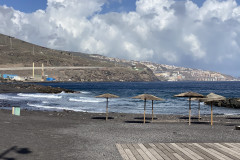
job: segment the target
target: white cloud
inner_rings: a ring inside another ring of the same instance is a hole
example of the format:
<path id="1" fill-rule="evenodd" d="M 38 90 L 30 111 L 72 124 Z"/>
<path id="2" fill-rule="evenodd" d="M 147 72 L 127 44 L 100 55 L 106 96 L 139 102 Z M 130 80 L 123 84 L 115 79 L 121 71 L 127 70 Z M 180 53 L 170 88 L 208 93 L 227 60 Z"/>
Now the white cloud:
<path id="1" fill-rule="evenodd" d="M 184 41 L 189 44 L 189 49 L 191 52 L 190 56 L 191 55 L 194 57 L 192 58 L 200 59 L 206 55 L 206 53 L 201 49 L 201 45 L 199 41 L 195 35 L 191 34 L 190 35 L 186 35 L 184 38 Z"/>
<path id="2" fill-rule="evenodd" d="M 240 59 L 240 9 L 235 0 L 206 0 L 200 8 L 190 0 L 183 1 L 165 0 L 136 0 L 136 11 L 125 13 L 110 13 L 102 14 L 100 13 L 104 4 L 108 4 L 109 0 L 48 0 L 47 6 L 46 10 L 39 10 L 30 14 L 20 12 L 5 6 L 0 6 L 0 33 L 7 34 L 37 44 L 52 48 L 89 53 L 96 53 L 108 56 L 127 59 L 144 60 L 190 67 L 221 71 L 231 74 L 237 75 L 240 64 L 237 60 Z"/>

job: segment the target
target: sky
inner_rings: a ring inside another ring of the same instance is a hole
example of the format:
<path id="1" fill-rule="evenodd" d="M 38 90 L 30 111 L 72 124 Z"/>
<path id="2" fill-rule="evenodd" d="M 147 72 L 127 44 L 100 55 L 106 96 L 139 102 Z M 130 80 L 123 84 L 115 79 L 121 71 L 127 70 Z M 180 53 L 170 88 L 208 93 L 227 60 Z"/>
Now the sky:
<path id="1" fill-rule="evenodd" d="M 20 0 L 0 0 L 0 33 L 12 36 L 39 45 L 55 49 L 75 51 L 92 54 L 97 54 L 124 59 L 132 60 L 149 61 L 157 63 L 164 64 L 215 71 L 238 77 L 240 76 L 240 65 L 239 61 L 240 57 L 240 5 L 238 0 Z"/>

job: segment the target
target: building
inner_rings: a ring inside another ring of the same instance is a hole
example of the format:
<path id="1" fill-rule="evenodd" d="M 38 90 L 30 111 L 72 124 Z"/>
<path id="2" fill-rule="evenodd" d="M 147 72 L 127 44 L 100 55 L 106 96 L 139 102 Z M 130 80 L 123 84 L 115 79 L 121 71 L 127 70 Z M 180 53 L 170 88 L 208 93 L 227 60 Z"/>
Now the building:
<path id="1" fill-rule="evenodd" d="M 49 77 L 45 79 L 47 80 L 45 81 L 56 81 L 56 79 L 54 78 Z"/>
<path id="2" fill-rule="evenodd" d="M 2 77 L 2 78 L 7 79 L 19 81 L 23 80 L 22 79 L 20 76 L 16 75 L 7 74 L 3 74 Z"/>

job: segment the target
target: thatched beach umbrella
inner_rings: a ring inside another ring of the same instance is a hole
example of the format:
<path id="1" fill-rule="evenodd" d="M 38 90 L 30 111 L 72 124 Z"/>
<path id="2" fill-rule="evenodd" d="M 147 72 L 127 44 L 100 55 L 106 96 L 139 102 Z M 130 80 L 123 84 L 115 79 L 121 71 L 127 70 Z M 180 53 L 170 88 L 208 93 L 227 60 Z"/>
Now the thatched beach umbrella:
<path id="1" fill-rule="evenodd" d="M 119 96 L 107 93 L 108 94 L 103 94 L 95 97 L 100 98 L 106 98 L 107 99 L 106 104 L 106 121 L 108 118 L 108 99 L 111 98 L 118 98 Z"/>
<path id="2" fill-rule="evenodd" d="M 202 98 L 205 96 L 203 95 L 198 93 L 192 92 L 184 92 L 186 93 L 182 93 L 174 96 L 177 97 L 188 97 L 189 99 L 189 125 L 191 125 L 191 98 Z"/>
<path id="3" fill-rule="evenodd" d="M 202 102 L 210 102 L 211 104 L 211 125 L 213 125 L 213 113 L 212 102 L 221 101 L 222 100 L 226 100 L 226 98 L 222 96 L 212 93 L 209 94 L 205 97 L 207 98 L 200 98 L 199 100 Z"/>
<path id="4" fill-rule="evenodd" d="M 143 94 L 139 95 L 131 98 L 144 100 L 144 122 L 145 124 L 145 119 L 146 105 L 146 101 L 148 100 L 152 100 L 152 122 L 153 120 L 153 115 L 154 117 L 153 110 L 153 101 L 155 100 L 162 101 L 164 100 L 160 98 L 153 95 L 147 94 Z"/>

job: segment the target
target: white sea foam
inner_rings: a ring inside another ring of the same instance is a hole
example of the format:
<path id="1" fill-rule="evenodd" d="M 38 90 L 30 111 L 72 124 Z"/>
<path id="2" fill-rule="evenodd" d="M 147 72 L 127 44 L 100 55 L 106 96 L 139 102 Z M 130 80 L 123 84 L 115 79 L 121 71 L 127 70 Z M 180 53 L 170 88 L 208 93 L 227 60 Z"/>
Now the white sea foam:
<path id="1" fill-rule="evenodd" d="M 48 104 L 50 102 L 46 101 L 42 101 L 43 104 Z"/>
<path id="2" fill-rule="evenodd" d="M 228 116 L 240 115 L 238 114 L 240 113 L 223 113 L 223 115 Z"/>
<path id="3" fill-rule="evenodd" d="M 15 96 L 11 98 L 15 99 L 24 99 L 26 97 L 19 97 L 18 97 Z"/>
<path id="4" fill-rule="evenodd" d="M 84 91 L 80 91 L 80 93 L 85 94 L 90 94 L 91 92 Z"/>
<path id="5" fill-rule="evenodd" d="M 19 95 L 17 96 L 26 97 L 37 98 L 41 98 L 56 99 L 61 99 L 62 97 L 62 96 L 50 94 L 37 94 L 39 93 L 35 94 L 28 94 L 20 93 L 16 95 Z"/>
<path id="6" fill-rule="evenodd" d="M 1 94 L 0 95 L 0 99 L 5 100 L 10 100 L 11 98 L 12 97 L 7 95 Z"/>
<path id="7" fill-rule="evenodd" d="M 37 104 L 33 104 L 27 103 L 28 106 L 39 108 L 49 109 L 58 110 L 70 110 L 78 112 L 86 112 L 86 111 L 79 109 L 75 108 L 61 107 L 47 106 Z"/>
<path id="8" fill-rule="evenodd" d="M 69 98 L 69 101 L 78 102 L 85 102 L 88 103 L 86 102 L 91 103 L 95 103 L 104 102 L 105 100 L 104 99 L 100 99 L 87 97 L 81 97 L 77 99 L 75 98 Z"/>

